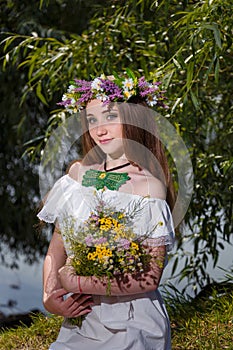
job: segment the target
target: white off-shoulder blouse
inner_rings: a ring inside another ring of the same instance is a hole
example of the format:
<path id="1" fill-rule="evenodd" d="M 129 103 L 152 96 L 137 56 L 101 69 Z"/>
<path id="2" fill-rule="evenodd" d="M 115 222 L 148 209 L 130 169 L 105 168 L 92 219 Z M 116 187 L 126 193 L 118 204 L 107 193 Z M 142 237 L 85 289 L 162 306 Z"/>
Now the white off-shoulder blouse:
<path id="1" fill-rule="evenodd" d="M 135 295 L 109 296 L 93 295 L 94 305 L 91 312 L 85 318 L 80 329 L 65 320 L 60 330 L 57 340 L 50 345 L 50 350 L 147 350 L 171 350 L 170 324 L 165 306 L 158 289 L 152 292 L 147 292 Z M 128 213 L 134 204 L 139 205 L 140 209 L 133 221 L 133 230 L 138 236 L 150 232 L 149 244 L 156 246 L 165 245 L 168 253 L 172 248 L 174 241 L 174 232 L 171 213 L 165 200 L 105 189 L 97 191 L 94 187 L 84 187 L 68 175 L 64 175 L 55 184 L 49 193 L 42 209 L 38 215 L 39 219 L 49 223 L 58 223 L 62 234 L 64 218 L 71 216 L 75 219 L 77 226 L 81 225 L 89 216 L 96 204 L 96 194 L 100 193 L 103 199 L 109 206 L 113 206 L 118 210 L 124 209 Z M 161 221 L 163 225 L 156 225 Z"/>

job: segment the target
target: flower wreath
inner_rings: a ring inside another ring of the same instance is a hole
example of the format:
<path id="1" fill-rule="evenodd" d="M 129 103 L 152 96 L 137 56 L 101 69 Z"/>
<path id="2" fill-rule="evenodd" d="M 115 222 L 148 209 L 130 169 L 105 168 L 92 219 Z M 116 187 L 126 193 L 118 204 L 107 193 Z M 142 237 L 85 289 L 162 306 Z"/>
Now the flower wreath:
<path id="1" fill-rule="evenodd" d="M 127 69 L 121 77 L 115 73 L 111 76 L 106 76 L 103 74 L 99 77 L 95 78 L 91 81 L 75 79 L 70 82 L 67 92 L 63 94 L 62 101 L 57 104 L 63 106 L 64 106 L 67 111 L 72 114 L 80 111 L 85 108 L 88 102 L 93 99 L 98 99 L 102 101 L 104 105 L 108 104 L 111 102 L 130 102 L 130 99 L 134 96 L 140 97 L 150 107 L 158 106 L 160 107 L 167 108 L 163 101 L 165 100 L 164 91 L 160 89 L 161 82 L 150 82 L 146 81 L 144 76 L 137 78 L 131 70 Z"/>

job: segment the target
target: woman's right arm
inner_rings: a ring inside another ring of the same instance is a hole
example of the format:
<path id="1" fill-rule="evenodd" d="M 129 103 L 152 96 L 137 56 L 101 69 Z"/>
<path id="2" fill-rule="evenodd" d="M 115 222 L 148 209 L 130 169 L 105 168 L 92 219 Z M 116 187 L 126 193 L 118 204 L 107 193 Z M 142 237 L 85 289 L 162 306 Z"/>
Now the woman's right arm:
<path id="1" fill-rule="evenodd" d="M 58 229 L 56 228 L 53 234 L 48 250 L 47 254 L 44 261 L 43 276 L 43 303 L 45 308 L 50 312 L 61 316 L 68 317 L 76 317 L 85 314 L 89 313 L 91 310 L 91 306 L 93 305 L 92 300 L 90 295 L 86 295 L 75 293 L 72 295 L 65 297 L 67 295 L 67 291 L 62 287 L 58 274 L 58 270 L 65 264 L 67 256 L 65 250 L 62 238 L 60 233 Z"/>
<path id="2" fill-rule="evenodd" d="M 154 291 L 158 288 L 163 271 L 166 253 L 166 246 L 156 246 L 154 247 L 148 248 L 148 252 L 152 257 L 148 270 L 133 275 L 130 273 L 126 273 L 118 276 L 110 280 L 111 288 L 111 296 L 131 295 Z M 97 278 L 96 276 L 77 276 L 74 269 L 71 264 L 71 260 L 67 259 L 67 263 L 59 271 L 59 276 L 64 287 L 68 291 L 77 293 L 81 291 L 84 293 L 91 293 L 94 295 L 106 295 L 107 292 L 108 278 L 106 277 Z"/>

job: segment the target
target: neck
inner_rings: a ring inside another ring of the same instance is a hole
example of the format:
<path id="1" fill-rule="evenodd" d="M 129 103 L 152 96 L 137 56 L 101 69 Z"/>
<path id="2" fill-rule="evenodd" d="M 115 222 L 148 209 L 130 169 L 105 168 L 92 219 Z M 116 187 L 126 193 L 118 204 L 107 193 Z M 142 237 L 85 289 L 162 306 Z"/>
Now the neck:
<path id="1" fill-rule="evenodd" d="M 128 160 L 125 154 L 124 153 L 120 156 L 115 158 L 108 154 L 106 157 L 106 158 L 105 162 L 107 166 L 112 167 L 120 166 L 121 165 L 128 162 Z"/>
<path id="2" fill-rule="evenodd" d="M 104 163 L 104 170 L 107 172 L 119 169 L 126 167 L 130 165 L 130 163 L 127 159 L 126 157 L 121 157 L 117 159 L 114 160 L 107 157 L 106 161 Z"/>

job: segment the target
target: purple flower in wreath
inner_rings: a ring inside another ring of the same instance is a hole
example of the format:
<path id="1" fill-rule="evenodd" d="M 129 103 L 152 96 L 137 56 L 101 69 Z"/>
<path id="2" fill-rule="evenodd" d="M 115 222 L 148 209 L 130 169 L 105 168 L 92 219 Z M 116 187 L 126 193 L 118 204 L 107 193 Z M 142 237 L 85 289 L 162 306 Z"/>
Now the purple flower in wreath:
<path id="1" fill-rule="evenodd" d="M 143 76 L 138 79 L 131 70 L 127 69 L 125 73 L 120 76 L 116 75 L 110 76 L 106 76 L 103 74 L 91 81 L 76 79 L 72 81 L 67 91 L 62 97 L 62 101 L 57 104 L 64 106 L 69 113 L 75 113 L 85 108 L 88 102 L 93 99 L 98 99 L 102 101 L 104 105 L 109 104 L 111 102 L 126 102 L 133 96 L 138 95 L 146 102 L 148 106 L 153 107 L 156 105 L 167 108 L 162 101 L 165 99 L 163 93 L 165 92 L 160 90 L 159 86 L 161 82 L 147 82 L 144 76 Z"/>

